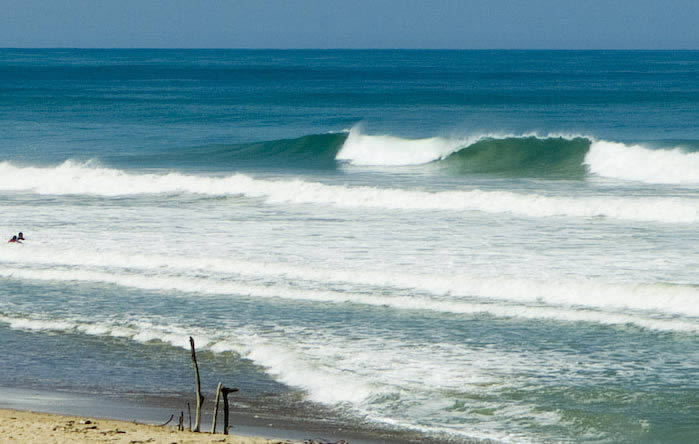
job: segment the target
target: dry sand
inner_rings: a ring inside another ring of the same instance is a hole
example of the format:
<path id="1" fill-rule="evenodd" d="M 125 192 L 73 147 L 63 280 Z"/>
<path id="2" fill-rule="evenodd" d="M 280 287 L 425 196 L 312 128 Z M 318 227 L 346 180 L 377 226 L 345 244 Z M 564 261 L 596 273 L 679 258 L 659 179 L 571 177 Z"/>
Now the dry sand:
<path id="1" fill-rule="evenodd" d="M 151 443 L 226 443 L 249 444 L 274 444 L 301 443 L 294 441 L 219 434 L 180 432 L 174 427 L 166 426 L 162 427 L 151 425 L 120 421 L 93 418 L 66 416 L 5 409 L 0 409 L 0 442 L 48 444 L 91 443 L 102 443 L 106 442 L 124 444 Z"/>

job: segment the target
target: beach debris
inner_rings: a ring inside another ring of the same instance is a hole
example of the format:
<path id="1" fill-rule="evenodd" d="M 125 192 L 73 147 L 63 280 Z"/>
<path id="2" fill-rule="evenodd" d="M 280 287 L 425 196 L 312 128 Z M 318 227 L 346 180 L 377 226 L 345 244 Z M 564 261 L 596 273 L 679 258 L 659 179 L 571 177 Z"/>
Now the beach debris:
<path id="1" fill-rule="evenodd" d="M 223 386 L 221 382 L 219 382 L 217 386 L 216 392 L 215 403 L 213 413 L 213 415 L 211 433 L 214 434 L 216 433 L 217 416 L 218 412 L 219 401 L 221 393 L 222 388 Z"/>
<path id="2" fill-rule="evenodd" d="M 180 431 L 184 431 L 184 424 L 183 426 L 184 420 L 184 413 L 185 412 L 181 411 L 178 422 L 178 425 L 177 430 Z M 190 422 L 190 426 L 191 428 L 191 424 Z"/>
<path id="3" fill-rule="evenodd" d="M 221 392 L 223 396 L 224 412 L 224 434 L 228 436 L 229 422 L 229 409 L 228 394 L 240 391 L 236 388 L 221 387 Z"/>
<path id="4" fill-rule="evenodd" d="M 191 357 L 193 365 L 195 376 L 196 400 L 196 408 L 194 428 L 191 430 L 194 432 L 199 432 L 200 430 L 201 408 L 204 401 L 204 397 L 201 393 L 201 389 L 199 372 L 198 365 L 196 358 L 194 339 L 190 336 L 189 338 L 191 350 Z"/>
<path id="5" fill-rule="evenodd" d="M 117 428 L 117 429 L 112 430 L 108 430 L 100 432 L 103 435 L 123 434 L 125 434 L 128 432 L 121 430 Z"/>
<path id="6" fill-rule="evenodd" d="M 80 424 L 92 424 L 92 421 L 88 419 L 84 420 L 82 420 L 81 419 Z"/>
<path id="7" fill-rule="evenodd" d="M 309 439 L 304 441 L 304 444 L 349 444 L 349 441 L 343 439 L 343 440 L 336 441 L 334 442 L 326 441 L 323 439 Z"/>
<path id="8" fill-rule="evenodd" d="M 164 423 L 157 426 L 162 427 L 163 427 L 170 423 L 174 417 L 174 415 L 169 416 L 171 417 Z"/>

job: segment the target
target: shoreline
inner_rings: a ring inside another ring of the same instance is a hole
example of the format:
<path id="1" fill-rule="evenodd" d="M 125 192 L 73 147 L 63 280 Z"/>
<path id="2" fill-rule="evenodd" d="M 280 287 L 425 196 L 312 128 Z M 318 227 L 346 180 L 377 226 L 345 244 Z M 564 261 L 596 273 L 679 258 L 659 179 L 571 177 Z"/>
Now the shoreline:
<path id="1" fill-rule="evenodd" d="M 52 425 L 62 427 L 70 420 L 76 421 L 88 419 L 94 422 L 136 425 L 164 430 L 171 428 L 174 433 L 187 433 L 186 442 L 211 442 L 214 436 L 218 439 L 227 436 L 220 433 L 210 435 L 212 416 L 208 403 L 202 411 L 201 426 L 202 433 L 178 432 L 175 428 L 181 408 L 187 401 L 178 398 L 130 397 L 113 397 L 104 395 L 44 390 L 40 389 L 10 388 L 0 386 L 0 412 L 18 412 L 36 416 L 38 421 L 45 422 L 44 414 L 50 418 L 57 417 L 64 422 Z M 310 419 L 283 416 L 275 412 L 248 412 L 231 406 L 229 433 L 241 439 L 251 439 L 259 441 L 223 441 L 257 444 L 272 442 L 332 442 L 345 441 L 358 444 L 438 443 L 448 441 L 425 437 L 415 432 L 384 429 L 360 424 L 342 423 L 331 417 Z M 216 431 L 222 429 L 223 420 L 220 408 Z M 190 440 L 189 435 L 196 437 L 207 437 L 205 441 Z M 174 414 L 172 421 L 166 427 L 157 427 L 169 419 Z M 12 415 L 3 413 L 0 417 L 9 420 Z M 0 430 L 0 437 L 8 432 L 4 426 Z M 184 415 L 185 430 L 188 424 L 187 411 Z M 31 422 L 30 418 L 20 415 L 26 423 Z M 179 440 L 186 438 L 172 435 Z"/>

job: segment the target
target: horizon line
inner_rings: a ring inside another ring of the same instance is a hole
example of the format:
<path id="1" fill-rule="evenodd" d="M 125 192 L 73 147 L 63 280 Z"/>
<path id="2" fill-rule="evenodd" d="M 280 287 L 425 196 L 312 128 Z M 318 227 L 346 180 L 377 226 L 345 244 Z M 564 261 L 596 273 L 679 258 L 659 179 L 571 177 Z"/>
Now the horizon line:
<path id="1" fill-rule="evenodd" d="M 0 46 L 0 49 L 25 50 L 237 50 L 260 51 L 699 51 L 699 48 L 435 48 L 404 48 L 400 47 L 392 48 L 377 47 L 355 48 L 347 48 L 339 47 L 335 48 L 293 47 L 282 48 L 268 47 L 169 47 L 120 47 L 60 46 Z"/>

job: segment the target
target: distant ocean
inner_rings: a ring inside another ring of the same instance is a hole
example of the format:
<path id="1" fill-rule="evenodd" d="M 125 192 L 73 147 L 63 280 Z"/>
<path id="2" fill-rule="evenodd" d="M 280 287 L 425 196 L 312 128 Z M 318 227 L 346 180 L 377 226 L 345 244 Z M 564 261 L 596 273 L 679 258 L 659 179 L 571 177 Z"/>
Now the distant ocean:
<path id="1" fill-rule="evenodd" d="M 26 50 L 0 49 L 0 233 L 7 239 L 22 230 L 25 244 L 0 244 L 0 387 L 44 388 L 100 396 L 191 396 L 192 379 L 187 337 L 195 336 L 207 391 L 219 381 L 241 388 L 237 408 L 263 409 L 270 404 L 303 418 L 322 407 L 341 421 L 412 432 L 436 439 L 520 442 L 698 442 L 699 430 L 699 51 L 428 51 Z"/>

